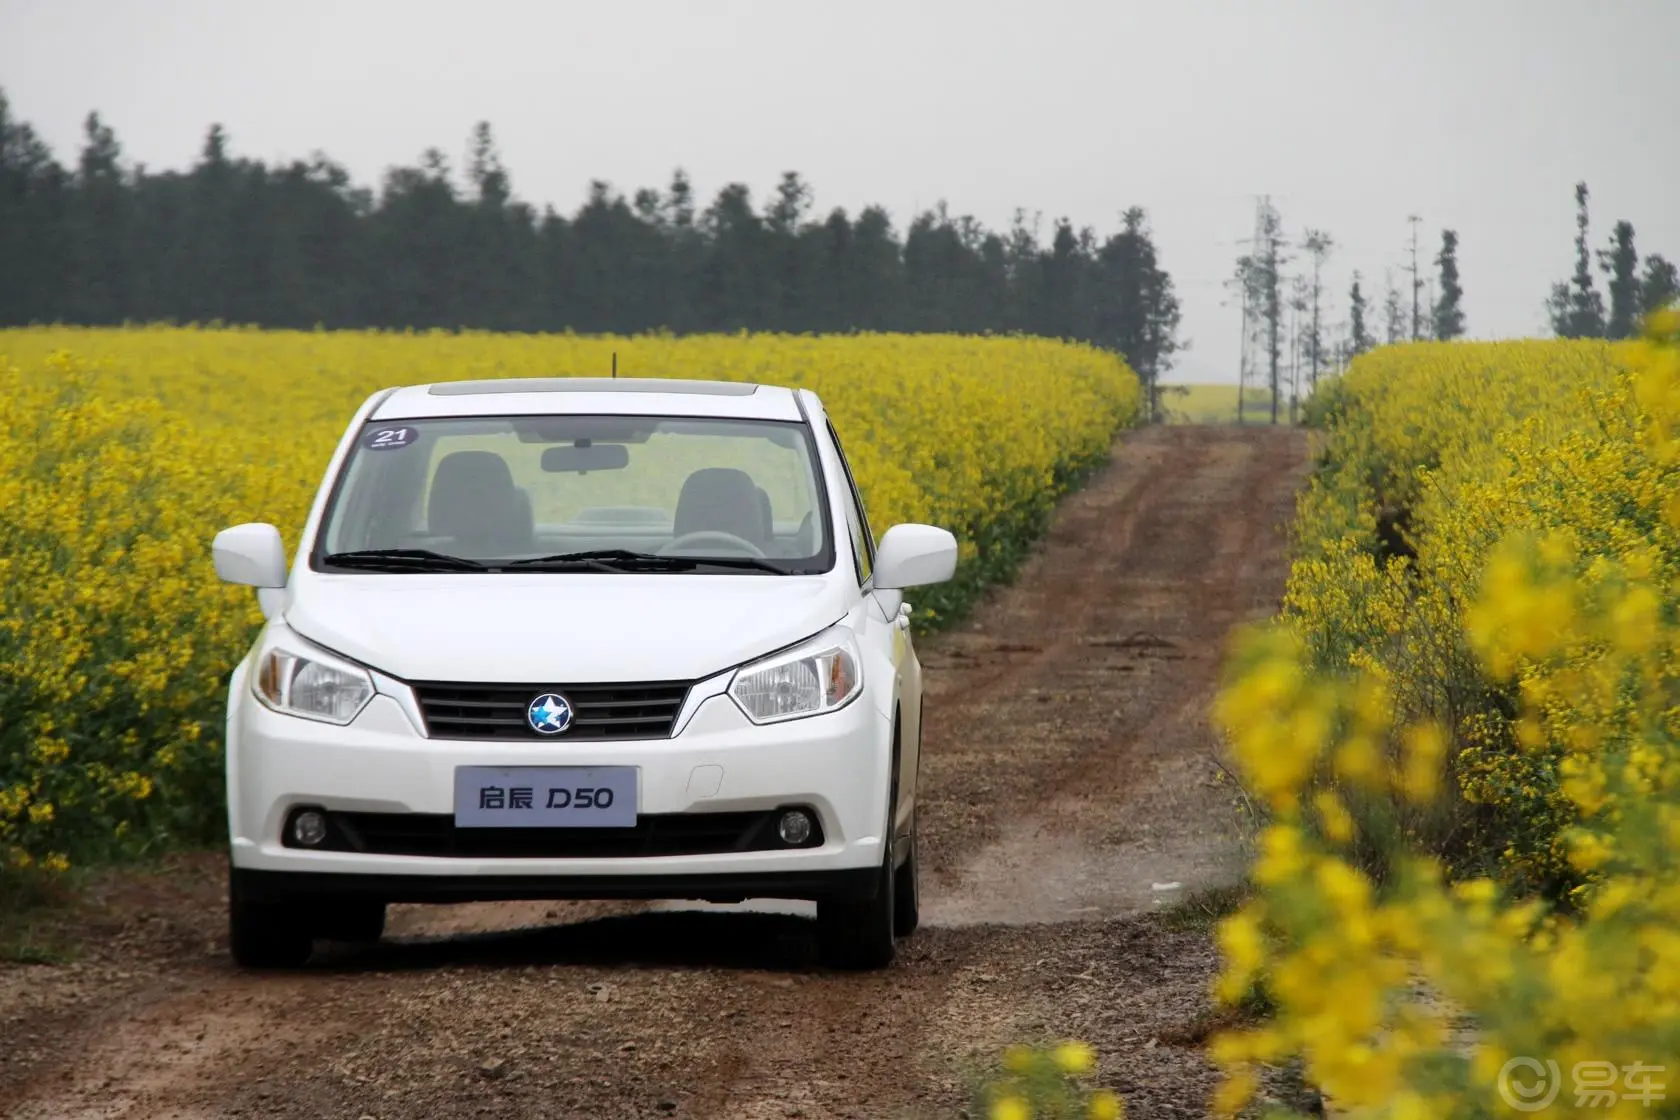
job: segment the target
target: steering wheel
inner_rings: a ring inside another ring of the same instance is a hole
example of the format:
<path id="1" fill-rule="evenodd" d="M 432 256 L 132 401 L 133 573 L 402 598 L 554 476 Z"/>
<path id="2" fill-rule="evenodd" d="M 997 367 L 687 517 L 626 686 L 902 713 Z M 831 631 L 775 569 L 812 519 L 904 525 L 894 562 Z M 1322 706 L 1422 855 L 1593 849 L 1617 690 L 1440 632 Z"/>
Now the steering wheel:
<path id="1" fill-rule="evenodd" d="M 764 559 L 767 554 L 749 540 L 724 531 L 712 530 L 704 530 L 684 534 L 674 539 L 658 550 L 660 555 L 673 555 L 681 548 L 700 543 L 713 543 L 735 548 L 757 558 Z"/>

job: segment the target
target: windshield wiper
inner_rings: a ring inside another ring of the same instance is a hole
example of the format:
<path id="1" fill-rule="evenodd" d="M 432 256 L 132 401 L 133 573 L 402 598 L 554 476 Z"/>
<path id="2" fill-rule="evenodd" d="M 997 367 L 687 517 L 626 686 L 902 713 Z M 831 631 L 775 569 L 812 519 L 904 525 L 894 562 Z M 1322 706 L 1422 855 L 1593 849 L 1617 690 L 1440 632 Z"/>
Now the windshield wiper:
<path id="1" fill-rule="evenodd" d="M 588 567 L 611 571 L 691 571 L 702 565 L 765 571 L 786 575 L 787 570 L 767 560 L 754 557 L 729 557 L 661 555 L 624 549 L 600 549 L 510 561 L 500 565 L 503 569 L 524 568 L 536 569 L 549 568 Z"/>
<path id="2" fill-rule="evenodd" d="M 751 570 L 760 570 L 782 575 L 792 574 L 789 570 L 766 559 L 748 556 L 734 557 L 699 556 L 687 558 L 697 564 Z"/>
<path id="3" fill-rule="evenodd" d="M 630 570 L 691 571 L 696 563 L 693 558 L 665 556 L 623 549 L 601 549 L 549 555 L 508 561 L 498 565 L 504 569 L 525 568 L 531 569 L 581 567 L 612 572 Z"/>
<path id="4" fill-rule="evenodd" d="M 321 558 L 322 563 L 342 567 L 391 572 L 430 571 L 488 571 L 487 565 L 472 559 L 421 549 L 392 548 L 388 549 L 366 549 L 329 553 Z"/>

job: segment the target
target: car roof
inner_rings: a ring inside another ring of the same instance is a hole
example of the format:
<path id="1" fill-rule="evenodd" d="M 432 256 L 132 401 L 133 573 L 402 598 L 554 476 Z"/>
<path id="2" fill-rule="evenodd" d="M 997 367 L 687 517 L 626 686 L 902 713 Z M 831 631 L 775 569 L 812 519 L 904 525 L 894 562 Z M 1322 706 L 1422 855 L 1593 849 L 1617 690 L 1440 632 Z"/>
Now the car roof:
<path id="1" fill-rule="evenodd" d="M 368 419 L 375 421 L 465 416 L 575 414 L 669 415 L 789 421 L 804 419 L 793 389 L 752 383 L 715 380 L 644 378 L 557 377 L 446 382 L 395 388 L 376 406 Z"/>

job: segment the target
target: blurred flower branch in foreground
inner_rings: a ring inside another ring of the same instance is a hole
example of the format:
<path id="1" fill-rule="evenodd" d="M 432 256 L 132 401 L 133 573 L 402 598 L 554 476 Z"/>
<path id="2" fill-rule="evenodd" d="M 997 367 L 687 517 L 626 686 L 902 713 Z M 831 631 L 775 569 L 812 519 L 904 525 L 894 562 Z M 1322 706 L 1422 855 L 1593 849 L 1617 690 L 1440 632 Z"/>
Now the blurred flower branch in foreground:
<path id="1" fill-rule="evenodd" d="M 1490 876 L 1457 877 L 1398 822 L 1453 793 L 1445 786 L 1466 727 L 1438 717 L 1396 716 L 1398 681 L 1375 663 L 1316 668 L 1307 637 L 1286 618 L 1239 634 L 1215 711 L 1243 778 L 1271 813 L 1252 872 L 1256 893 L 1218 929 L 1224 965 L 1215 996 L 1231 1005 L 1260 990 L 1276 1010 L 1265 1022 L 1214 1036 L 1209 1052 L 1224 1072 L 1214 1109 L 1232 1116 L 1252 1102 L 1263 1070 L 1300 1058 L 1308 1081 L 1340 1109 L 1403 1120 L 1530 1114 L 1501 1094 L 1501 1072 L 1512 1059 L 1661 1067 L 1680 1078 L 1680 564 L 1673 549 L 1680 511 L 1680 310 L 1652 315 L 1642 339 L 1627 349 L 1626 374 L 1603 403 L 1635 416 L 1619 455 L 1642 459 L 1632 477 L 1658 480 L 1614 496 L 1618 524 L 1596 534 L 1564 521 L 1505 532 L 1461 590 L 1457 625 L 1489 688 L 1510 697 L 1511 752 L 1556 752 L 1555 780 L 1567 813 L 1557 839 L 1578 883 L 1556 902 L 1513 892 Z M 1652 1116 L 1639 1099 L 1579 1098 L 1564 1092 L 1547 1115 Z M 1450 1030 L 1459 1012 L 1474 1025 L 1474 1042 L 1455 1046 Z M 1355 852 L 1381 849 L 1380 878 Z"/>

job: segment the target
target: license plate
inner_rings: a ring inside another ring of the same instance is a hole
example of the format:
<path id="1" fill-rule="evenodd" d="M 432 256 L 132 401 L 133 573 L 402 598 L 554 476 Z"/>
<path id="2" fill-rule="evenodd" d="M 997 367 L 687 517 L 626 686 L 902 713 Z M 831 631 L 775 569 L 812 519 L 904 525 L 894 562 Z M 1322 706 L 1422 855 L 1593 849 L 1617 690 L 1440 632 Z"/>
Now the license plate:
<path id="1" fill-rule="evenodd" d="M 455 772 L 455 826 L 460 827 L 633 827 L 637 821 L 637 771 L 636 767 L 458 767 Z"/>

